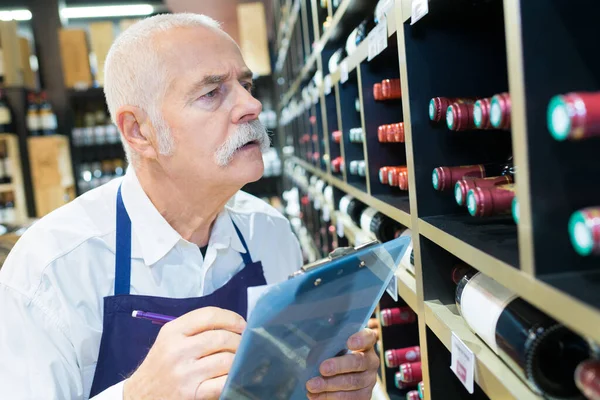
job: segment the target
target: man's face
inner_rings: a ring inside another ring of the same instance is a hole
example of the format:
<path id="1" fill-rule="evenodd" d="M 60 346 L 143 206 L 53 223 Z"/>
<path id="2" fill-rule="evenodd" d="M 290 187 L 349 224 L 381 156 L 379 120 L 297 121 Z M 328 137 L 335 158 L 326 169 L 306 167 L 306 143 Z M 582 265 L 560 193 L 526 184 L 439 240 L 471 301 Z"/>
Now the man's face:
<path id="1" fill-rule="evenodd" d="M 174 152 L 168 156 L 160 156 L 162 165 L 170 175 L 184 178 L 189 184 L 208 183 L 220 186 L 242 186 L 246 183 L 259 179 L 263 173 L 263 165 L 260 142 L 266 139 L 265 130 L 255 127 L 263 105 L 251 95 L 252 75 L 246 66 L 237 45 L 223 33 L 205 27 L 172 29 L 163 34 L 156 40 L 163 63 L 166 67 L 168 87 L 161 108 L 162 115 L 170 129 L 174 142 Z M 243 145 L 249 140 L 255 140 L 251 144 Z"/>

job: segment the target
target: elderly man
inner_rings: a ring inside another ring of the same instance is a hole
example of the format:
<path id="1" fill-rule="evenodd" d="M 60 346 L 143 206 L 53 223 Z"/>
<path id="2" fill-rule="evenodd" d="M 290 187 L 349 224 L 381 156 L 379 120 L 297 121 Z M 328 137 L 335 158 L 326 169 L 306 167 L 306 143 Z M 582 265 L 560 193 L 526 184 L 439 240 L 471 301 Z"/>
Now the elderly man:
<path id="1" fill-rule="evenodd" d="M 125 177 L 90 192 L 39 221 L 17 243 L 0 274 L 0 399 L 102 399 L 218 399 L 244 329 L 248 287 L 280 282 L 301 266 L 301 251 L 286 219 L 271 207 L 239 190 L 244 184 L 259 179 L 263 172 L 261 151 L 269 146 L 268 136 L 258 120 L 262 104 L 252 97 L 252 74 L 245 65 L 237 45 L 209 17 L 190 14 L 176 14 L 151 17 L 129 28 L 115 42 L 106 61 L 105 95 L 112 118 L 118 127 L 131 166 Z M 349 338 L 350 354 L 325 361 L 320 368 L 321 375 L 306 383 L 308 399 L 369 399 L 376 380 L 377 358 L 373 351 L 375 333 L 366 329 Z M 161 327 L 131 317 L 134 309 L 180 317 Z"/>

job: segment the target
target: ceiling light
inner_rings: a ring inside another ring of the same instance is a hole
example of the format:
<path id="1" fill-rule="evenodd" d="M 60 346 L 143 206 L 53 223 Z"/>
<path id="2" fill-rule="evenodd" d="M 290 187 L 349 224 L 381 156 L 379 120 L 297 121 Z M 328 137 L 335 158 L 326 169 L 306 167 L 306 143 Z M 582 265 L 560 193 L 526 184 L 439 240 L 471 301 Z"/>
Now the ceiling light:
<path id="1" fill-rule="evenodd" d="M 68 7 L 61 10 L 61 16 L 68 19 L 83 18 L 117 17 L 136 16 L 143 16 L 152 14 L 154 11 L 154 6 L 147 4 L 139 4 L 135 5 L 127 5 L 105 6 L 75 7 Z"/>
<path id="2" fill-rule="evenodd" d="M 26 9 L 20 9 L 16 10 L 0 10 L 0 21 L 9 21 L 13 20 L 20 21 L 26 21 L 31 20 L 32 16 L 31 12 Z"/>

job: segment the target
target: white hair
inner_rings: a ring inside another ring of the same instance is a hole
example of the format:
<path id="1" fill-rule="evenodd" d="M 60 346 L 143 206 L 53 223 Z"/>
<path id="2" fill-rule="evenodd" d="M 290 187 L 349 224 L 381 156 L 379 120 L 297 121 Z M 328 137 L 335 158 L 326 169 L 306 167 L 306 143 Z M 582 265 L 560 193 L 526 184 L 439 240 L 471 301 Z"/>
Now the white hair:
<path id="1" fill-rule="evenodd" d="M 111 47 L 105 62 L 105 75 L 104 90 L 106 101 L 112 120 L 116 124 L 116 111 L 125 104 L 141 108 L 148 114 L 151 121 L 156 130 L 159 153 L 167 155 L 173 151 L 173 142 L 171 133 L 160 112 L 160 105 L 167 89 L 167 73 L 153 41 L 156 35 L 176 28 L 193 27 L 202 27 L 220 29 L 220 23 L 205 15 L 186 13 L 177 14 L 162 14 L 144 19 L 134 24 L 119 35 Z M 125 152 L 130 163 L 136 160 L 136 156 L 128 145 L 121 131 L 121 138 Z"/>

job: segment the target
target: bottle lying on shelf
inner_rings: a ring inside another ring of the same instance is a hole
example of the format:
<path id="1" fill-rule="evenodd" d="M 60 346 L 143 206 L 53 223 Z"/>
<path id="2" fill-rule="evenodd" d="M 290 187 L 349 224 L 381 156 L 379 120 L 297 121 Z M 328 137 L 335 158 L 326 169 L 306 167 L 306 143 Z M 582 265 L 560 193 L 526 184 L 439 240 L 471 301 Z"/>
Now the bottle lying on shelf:
<path id="1" fill-rule="evenodd" d="M 477 187 L 469 191 L 467 195 L 467 208 L 469 213 L 473 216 L 483 217 L 506 214 L 512 213 L 512 203 L 515 196 L 516 188 L 514 184 L 507 184 L 505 185 L 490 187 Z"/>
<path id="2" fill-rule="evenodd" d="M 345 195 L 340 199 L 339 206 L 339 211 L 345 215 L 349 216 L 356 225 L 359 225 L 361 220 L 361 216 L 363 212 L 366 208 L 366 205 L 350 195 Z"/>
<path id="3" fill-rule="evenodd" d="M 358 164 L 358 175 L 361 177 L 366 177 L 366 164 L 364 160 L 360 160 Z"/>
<path id="4" fill-rule="evenodd" d="M 380 83 L 375 83 L 373 86 L 373 92 L 374 100 L 379 101 L 384 100 L 382 88 L 382 84 Z"/>
<path id="5" fill-rule="evenodd" d="M 406 395 L 406 400 L 419 400 L 420 398 L 418 390 L 410 390 Z"/>
<path id="6" fill-rule="evenodd" d="M 333 142 L 337 143 L 341 143 L 342 137 L 342 132 L 338 130 L 332 132 L 332 138 Z"/>
<path id="7" fill-rule="evenodd" d="M 407 363 L 401 364 L 397 373 L 398 379 L 402 382 L 414 385 L 418 385 L 418 382 L 422 381 L 422 376 L 421 361 Z"/>
<path id="8" fill-rule="evenodd" d="M 502 93 L 496 95 L 492 97 L 491 101 L 490 110 L 490 120 L 491 124 L 494 128 L 508 130 L 511 126 L 511 101 L 509 93 Z"/>
<path id="9" fill-rule="evenodd" d="M 447 108 L 446 115 L 446 122 L 448 129 L 455 131 L 459 131 L 472 130 L 476 128 L 473 118 L 474 103 L 470 102 L 462 102 L 460 103 L 453 103 Z"/>
<path id="10" fill-rule="evenodd" d="M 482 178 L 466 177 L 458 181 L 455 186 L 455 199 L 458 205 L 463 207 L 466 203 L 466 198 L 469 191 L 478 187 L 486 188 L 513 183 L 513 177 L 510 175 Z"/>
<path id="11" fill-rule="evenodd" d="M 398 307 L 394 308 L 382 309 L 380 313 L 381 317 L 381 325 L 384 327 L 388 327 L 394 325 L 401 325 L 413 323 L 416 321 L 416 315 L 413 310 L 408 307 Z"/>
<path id="12" fill-rule="evenodd" d="M 366 165 L 364 160 L 354 160 L 350 162 L 349 167 L 349 174 L 364 177 L 366 176 Z"/>
<path id="13" fill-rule="evenodd" d="M 395 221 L 371 207 L 367 207 L 362 213 L 358 224 L 363 231 L 372 233 L 379 241 L 386 242 L 395 238 L 403 231 L 402 226 Z"/>
<path id="14" fill-rule="evenodd" d="M 446 118 L 446 114 L 448 109 L 452 104 L 457 103 L 472 103 L 476 100 L 469 98 L 459 98 L 439 97 L 435 97 L 430 100 L 429 105 L 429 116 L 430 120 L 436 122 L 440 122 Z"/>
<path id="15" fill-rule="evenodd" d="M 512 162 L 512 156 L 507 162 L 499 163 L 494 163 L 460 166 L 449 167 L 445 166 L 441 166 L 434 169 L 432 173 L 432 183 L 435 190 L 442 191 L 453 189 L 458 181 L 466 177 L 481 178 L 514 174 Z"/>
<path id="16" fill-rule="evenodd" d="M 412 389 L 416 386 L 415 385 L 414 383 L 407 383 L 403 382 L 399 379 L 400 377 L 400 373 L 396 372 L 394 376 L 394 384 L 396 388 L 400 390 L 405 390 Z"/>
<path id="17" fill-rule="evenodd" d="M 589 207 L 577 211 L 571 215 L 568 226 L 569 234 L 573 247 L 580 256 L 600 255 L 600 207 Z"/>
<path id="18" fill-rule="evenodd" d="M 360 126 L 355 128 L 351 128 L 349 131 L 349 136 L 350 142 L 355 143 L 363 143 L 364 139 L 364 135 L 363 130 Z"/>
<path id="19" fill-rule="evenodd" d="M 407 190 L 408 188 L 407 184 L 408 180 L 407 178 L 408 174 L 407 167 L 391 167 L 388 171 L 388 185 L 394 187 L 398 187 L 402 190 Z M 401 181 L 403 185 L 401 187 Z"/>
<path id="20" fill-rule="evenodd" d="M 419 397 L 420 399 L 424 399 L 425 390 L 424 383 L 422 380 L 418 385 L 418 391 Z"/>
<path id="21" fill-rule="evenodd" d="M 567 94 L 554 96 L 549 103 L 547 111 L 547 123 L 551 134 L 557 141 L 572 140 L 579 140 L 600 135 L 600 92 L 573 92 Z"/>
<path id="22" fill-rule="evenodd" d="M 398 143 L 402 143 L 405 141 L 404 130 L 404 125 L 401 121 L 400 123 L 389 124 L 385 125 L 380 125 L 378 128 L 378 141 L 381 143 L 391 143 L 389 142 Z"/>
<path id="23" fill-rule="evenodd" d="M 575 376 L 576 385 L 588 400 L 600 400 L 600 360 L 589 360 L 580 364 L 576 369 Z"/>
<path id="24" fill-rule="evenodd" d="M 342 157 L 335 157 L 331 162 L 331 167 L 332 173 L 337 174 L 341 173 L 341 172 L 344 167 L 344 161 Z"/>
<path id="25" fill-rule="evenodd" d="M 401 99 L 402 96 L 400 79 L 386 79 L 381 82 L 382 88 L 382 92 L 383 100 Z"/>
<path id="26" fill-rule="evenodd" d="M 420 346 L 413 346 L 399 349 L 390 349 L 385 352 L 385 363 L 388 368 L 398 368 L 401 364 L 407 363 L 421 361 Z"/>
<path id="27" fill-rule="evenodd" d="M 471 271 L 463 276 L 456 289 L 456 303 L 461 314 L 470 328 L 537 394 L 554 399 L 573 399 L 580 395 L 575 383 L 575 369 L 581 362 L 589 358 L 592 351 L 588 342 L 531 305 L 491 278 L 477 271 Z"/>
<path id="28" fill-rule="evenodd" d="M 476 101 L 474 105 L 473 112 L 473 121 L 476 128 L 485 130 L 488 129 L 492 129 L 492 125 L 490 119 L 491 98 L 484 98 Z"/>

